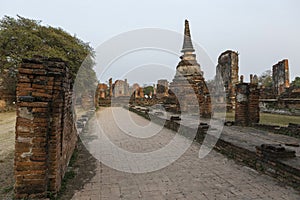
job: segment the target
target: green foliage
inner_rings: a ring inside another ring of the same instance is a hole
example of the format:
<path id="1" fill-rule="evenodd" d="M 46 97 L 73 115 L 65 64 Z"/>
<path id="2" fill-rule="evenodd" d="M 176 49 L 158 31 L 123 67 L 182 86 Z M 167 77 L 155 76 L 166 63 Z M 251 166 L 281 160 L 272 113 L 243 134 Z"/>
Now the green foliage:
<path id="1" fill-rule="evenodd" d="M 154 91 L 153 86 L 147 86 L 145 87 L 144 88 L 144 94 L 149 96 L 152 91 L 152 95 Z"/>
<path id="2" fill-rule="evenodd" d="M 259 84 L 266 87 L 272 87 L 273 85 L 272 75 L 272 71 L 270 70 L 268 70 L 264 72 L 259 78 Z"/>
<path id="3" fill-rule="evenodd" d="M 87 56 L 89 71 L 91 74 L 85 78 L 96 78 L 92 68 L 94 64 L 93 57 L 94 53 L 92 48 L 86 43 L 74 36 L 72 36 L 60 28 L 56 28 L 49 26 L 45 26 L 41 25 L 41 21 L 33 20 L 18 16 L 16 19 L 5 15 L 0 21 L 0 73 L 3 74 L 3 72 L 8 70 L 15 73 L 10 75 L 15 83 L 15 75 L 18 67 L 24 58 L 30 58 L 36 55 L 47 57 L 56 57 L 67 61 L 69 68 L 74 79 L 81 64 Z"/>
<path id="4" fill-rule="evenodd" d="M 291 87 L 292 86 L 296 88 L 300 88 L 300 77 L 296 77 L 295 80 L 291 83 Z"/>

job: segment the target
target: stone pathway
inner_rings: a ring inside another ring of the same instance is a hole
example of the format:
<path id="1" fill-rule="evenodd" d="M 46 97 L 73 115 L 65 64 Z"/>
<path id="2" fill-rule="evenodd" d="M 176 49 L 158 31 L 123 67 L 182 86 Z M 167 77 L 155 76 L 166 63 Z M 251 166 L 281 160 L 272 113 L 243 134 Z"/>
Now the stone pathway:
<path id="1" fill-rule="evenodd" d="M 199 159 L 198 156 L 200 145 L 194 142 L 179 159 L 163 169 L 147 173 L 137 174 L 118 171 L 107 166 L 99 162 L 96 170 L 96 174 L 89 183 L 85 184 L 81 190 L 76 192 L 72 199 L 78 200 L 99 199 L 108 199 L 112 200 L 117 199 L 147 199 L 151 200 L 160 199 L 245 199 L 300 199 L 300 193 L 291 188 L 281 185 L 275 179 L 257 172 L 249 168 L 237 164 L 233 161 L 218 153 L 213 151 L 203 159 Z M 112 110 L 117 111 L 118 116 L 127 115 L 127 111 L 121 108 L 107 108 L 98 112 L 98 119 L 105 133 L 109 133 L 109 139 L 121 148 L 125 149 L 132 152 L 149 152 L 162 147 L 170 142 L 174 135 L 170 130 L 163 128 L 158 134 L 147 139 L 139 139 L 126 135 L 114 122 Z M 145 126 L 149 125 L 149 121 L 133 113 L 130 113 L 131 120 L 140 126 Z M 96 135 L 89 135 L 90 141 L 84 138 L 83 139 L 91 150 L 96 152 L 97 146 L 94 144 Z M 151 129 L 159 130 L 159 126 L 154 128 L 151 124 Z M 126 123 L 120 125 L 125 129 Z"/>

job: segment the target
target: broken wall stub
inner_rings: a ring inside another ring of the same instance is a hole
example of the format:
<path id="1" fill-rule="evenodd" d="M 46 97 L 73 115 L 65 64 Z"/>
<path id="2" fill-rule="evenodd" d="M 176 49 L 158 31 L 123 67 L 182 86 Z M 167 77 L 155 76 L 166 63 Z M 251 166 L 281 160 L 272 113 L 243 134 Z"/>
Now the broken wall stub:
<path id="1" fill-rule="evenodd" d="M 254 123 L 258 123 L 260 119 L 259 108 L 259 101 L 260 91 L 257 84 L 252 82 L 250 83 L 244 83 L 241 81 L 240 83 L 236 85 L 236 102 L 235 119 L 235 123 L 236 125 L 245 126 L 249 126 L 253 124 Z"/>
<path id="2" fill-rule="evenodd" d="M 272 71 L 273 87 L 275 95 L 278 96 L 286 90 L 286 88 L 289 88 L 290 86 L 289 73 L 289 66 L 288 61 L 289 60 L 285 59 L 281 61 L 274 65 L 273 64 Z"/>
<path id="3" fill-rule="evenodd" d="M 125 81 L 121 80 L 116 80 L 112 87 L 113 87 L 113 97 L 117 97 L 130 96 L 129 91 L 129 84 L 127 83 L 127 79 L 123 80 Z"/>
<path id="4" fill-rule="evenodd" d="M 23 60 L 22 64 L 19 68 L 17 88 L 17 116 L 16 125 L 15 158 L 14 168 L 15 178 L 15 185 L 14 189 L 16 198 L 42 198 L 46 197 L 47 193 L 57 193 L 61 186 L 62 179 L 64 175 L 69 161 L 76 145 L 77 139 L 77 133 L 73 119 L 72 108 L 72 80 L 66 63 L 59 59 L 49 59 L 37 57 L 30 60 Z"/>
<path id="5" fill-rule="evenodd" d="M 158 80 L 157 83 L 156 97 L 158 98 L 162 98 L 168 96 L 168 90 L 169 84 L 168 80 L 164 79 L 160 79 L 162 80 Z"/>
<path id="6" fill-rule="evenodd" d="M 108 87 L 107 85 L 103 83 L 99 83 L 97 86 L 97 89 L 95 93 L 95 103 L 96 107 L 100 105 L 103 101 L 104 100 L 106 100 L 109 96 L 108 91 Z"/>

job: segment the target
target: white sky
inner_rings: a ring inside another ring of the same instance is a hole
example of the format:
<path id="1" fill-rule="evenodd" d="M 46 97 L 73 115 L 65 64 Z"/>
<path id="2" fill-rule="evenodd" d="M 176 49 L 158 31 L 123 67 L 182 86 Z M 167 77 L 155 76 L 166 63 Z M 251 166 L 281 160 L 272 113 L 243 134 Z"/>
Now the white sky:
<path id="1" fill-rule="evenodd" d="M 249 1 L 227 0 L 213 0 L 207 1 L 193 0 L 153 0 L 149 1 L 127 0 L 121 1 L 111 0 L 107 1 L 91 0 L 80 1 L 62 0 L 43 1 L 39 0 L 13 0 L 7 1 L 1 0 L 0 15 L 16 16 L 18 14 L 25 17 L 42 20 L 44 24 L 62 28 L 71 34 L 75 34 L 84 41 L 89 42 L 95 48 L 105 41 L 118 34 L 135 29 L 150 27 L 166 29 L 182 33 L 184 21 L 187 17 L 190 22 L 192 39 L 202 46 L 215 64 L 220 53 L 228 49 L 240 52 L 240 73 L 248 77 L 250 73 L 260 74 L 266 70 L 271 69 L 272 65 L 285 58 L 289 60 L 292 81 L 295 76 L 300 76 L 300 58 L 299 54 L 300 44 L 300 1 L 294 0 L 253 0 Z M 174 70 L 179 59 L 174 60 Z M 209 77 L 212 72 L 207 72 Z M 182 41 L 178 41 L 181 47 Z"/>

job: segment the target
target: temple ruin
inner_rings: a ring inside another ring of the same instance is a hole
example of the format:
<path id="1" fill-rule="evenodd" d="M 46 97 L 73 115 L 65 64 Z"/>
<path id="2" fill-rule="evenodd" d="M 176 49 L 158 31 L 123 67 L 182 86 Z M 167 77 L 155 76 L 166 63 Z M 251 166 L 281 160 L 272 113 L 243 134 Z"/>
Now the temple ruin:
<path id="1" fill-rule="evenodd" d="M 236 103 L 235 101 L 236 106 L 235 113 L 235 125 L 246 126 L 251 126 L 256 123 L 259 123 L 260 118 L 259 101 L 259 95 L 260 95 L 259 91 L 258 83 L 252 74 L 251 76 L 250 74 L 250 83 L 245 83 L 243 79 L 245 78 L 242 75 L 240 81 L 236 86 Z"/>
<path id="2" fill-rule="evenodd" d="M 176 73 L 174 78 L 169 87 L 171 92 L 170 91 L 169 99 L 173 99 L 173 103 L 177 104 L 173 111 L 178 112 L 196 111 L 195 108 L 199 107 L 199 112 L 202 117 L 211 117 L 211 101 L 209 91 L 204 79 L 203 74 L 200 68 L 200 64 L 196 61 L 196 54 L 194 54 L 194 50 L 191 38 L 191 35 L 188 20 L 185 20 L 184 37 L 183 46 L 181 51 L 183 54 L 180 58 L 181 60 L 178 64 L 176 68 Z M 195 94 L 198 99 L 192 99 Z"/>
<path id="3" fill-rule="evenodd" d="M 300 115 L 300 92 L 299 88 L 294 87 L 290 85 L 290 79 L 289 64 L 287 59 L 283 59 L 285 60 L 280 61 L 272 67 L 272 86 L 268 87 L 261 87 L 260 96 L 260 107 L 263 112 L 270 112 L 275 113 L 280 112 L 284 112 L 287 114 Z"/>
<path id="4" fill-rule="evenodd" d="M 196 58 L 195 50 L 192 43 L 189 22 L 185 19 L 184 36 L 183 44 L 181 52 L 183 53 L 176 68 L 176 74 L 171 82 L 165 79 L 157 80 L 157 84 L 153 86 L 153 92 L 148 96 L 144 96 L 144 89 L 137 84 L 129 85 L 126 80 L 117 80 L 113 83 L 111 78 L 108 86 L 101 84 L 98 85 L 97 99 L 99 99 L 96 104 L 101 106 L 105 105 L 109 105 L 112 98 L 119 100 L 125 104 L 145 105 L 149 106 L 157 104 L 162 104 L 166 110 L 177 113 L 184 112 L 196 111 L 198 106 L 200 115 L 207 117 L 211 116 L 212 109 L 211 104 L 211 97 L 210 93 L 215 94 L 214 98 L 215 104 L 214 110 L 225 107 L 227 111 L 235 111 L 239 102 L 237 99 L 237 88 L 239 84 L 245 85 L 246 83 L 239 81 L 239 55 L 237 51 L 227 50 L 219 55 L 216 70 L 216 79 L 210 83 L 210 92 L 205 81 L 201 67 Z M 247 124 L 255 123 L 258 119 L 257 114 L 259 109 L 263 111 L 270 108 L 296 110 L 300 104 L 298 90 L 294 88 L 290 88 L 289 71 L 288 59 L 284 59 L 276 64 L 272 68 L 272 75 L 273 85 L 269 87 L 264 87 L 259 85 L 259 80 L 257 75 L 251 75 L 249 86 L 245 90 L 247 94 L 251 96 L 249 92 L 255 90 L 255 100 L 252 99 L 253 103 L 246 113 L 254 111 L 253 120 L 248 120 Z M 221 87 L 220 86 L 224 87 L 226 97 L 218 94 L 220 94 L 213 89 Z M 253 105 L 257 103 L 257 93 L 259 98 L 260 108 L 255 109 Z"/>
<path id="5" fill-rule="evenodd" d="M 289 66 L 288 61 L 289 60 L 285 59 L 281 61 L 274 65 L 273 64 L 272 70 L 272 74 L 274 94 L 277 96 L 278 96 L 283 93 L 286 89 L 290 87 L 289 72 Z"/>
<path id="6" fill-rule="evenodd" d="M 156 97 L 158 98 L 162 98 L 168 96 L 168 92 L 169 84 L 168 80 L 164 79 L 159 80 L 157 81 L 156 92 Z"/>
<path id="7" fill-rule="evenodd" d="M 116 97 L 127 96 L 131 95 L 129 93 L 129 84 L 127 83 L 127 79 L 123 80 L 125 81 L 121 80 L 116 80 L 112 87 L 113 87 L 113 96 Z"/>
<path id="8" fill-rule="evenodd" d="M 218 59 L 218 64 L 216 68 L 216 74 L 220 76 L 216 76 L 216 81 L 218 82 L 223 81 L 223 84 L 225 88 L 226 98 L 227 110 L 229 111 L 235 109 L 236 86 L 239 82 L 239 66 L 238 64 L 239 60 L 238 56 L 238 52 L 233 51 L 231 50 L 227 50 L 220 55 Z M 219 78 L 223 78 L 220 81 Z"/>

